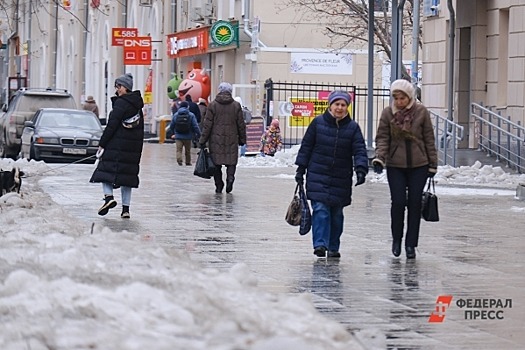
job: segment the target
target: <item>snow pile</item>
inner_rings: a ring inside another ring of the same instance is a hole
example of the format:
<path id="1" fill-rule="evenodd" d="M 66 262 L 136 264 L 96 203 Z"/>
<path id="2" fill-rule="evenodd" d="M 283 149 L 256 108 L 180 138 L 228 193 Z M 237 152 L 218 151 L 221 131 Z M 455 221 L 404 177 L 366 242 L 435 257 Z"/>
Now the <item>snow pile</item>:
<path id="1" fill-rule="evenodd" d="M 23 197 L 12 193 L 0 197 L 0 235 L 2 242 L 0 249 L 0 313 L 3 327 L 0 348 L 4 350 L 25 349 L 175 349 L 253 349 L 257 350 L 292 349 L 363 349 L 341 325 L 320 315 L 313 305 L 308 294 L 279 295 L 262 292 L 245 264 L 236 265 L 227 273 L 212 269 L 204 269 L 191 260 L 184 252 L 160 247 L 149 234 L 118 233 L 96 225 L 88 227 L 71 216 L 44 194 L 28 190 Z"/>

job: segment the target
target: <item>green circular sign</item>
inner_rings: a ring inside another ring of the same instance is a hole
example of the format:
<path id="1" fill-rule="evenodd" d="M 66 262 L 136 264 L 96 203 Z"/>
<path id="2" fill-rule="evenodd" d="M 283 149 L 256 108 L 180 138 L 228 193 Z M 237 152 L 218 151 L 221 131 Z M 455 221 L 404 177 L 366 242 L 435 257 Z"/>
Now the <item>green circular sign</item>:
<path id="1" fill-rule="evenodd" d="M 232 25 L 228 22 L 224 21 L 218 21 L 212 26 L 211 31 L 211 37 L 214 43 L 218 45 L 228 45 L 232 43 L 234 39 L 234 29 Z"/>

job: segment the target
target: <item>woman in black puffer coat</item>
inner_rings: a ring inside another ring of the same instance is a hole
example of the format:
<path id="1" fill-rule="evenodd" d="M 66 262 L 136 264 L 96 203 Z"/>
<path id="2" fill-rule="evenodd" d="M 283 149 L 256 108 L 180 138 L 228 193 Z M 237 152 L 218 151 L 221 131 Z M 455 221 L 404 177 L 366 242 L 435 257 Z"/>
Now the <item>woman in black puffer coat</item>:
<path id="1" fill-rule="evenodd" d="M 109 116 L 107 124 L 99 143 L 99 161 L 96 169 L 91 177 L 90 182 L 102 183 L 105 197 L 104 203 L 97 213 L 101 215 L 106 215 L 110 209 L 117 205 L 113 195 L 113 188 L 121 188 L 122 202 L 121 218 L 130 218 L 129 209 L 131 198 L 131 189 L 139 187 L 139 166 L 142 152 L 144 135 L 144 119 L 142 110 L 144 103 L 139 90 L 133 91 L 133 76 L 128 73 L 115 79 L 116 96 L 112 97 L 112 110 Z M 122 121 L 137 114 L 141 115 L 135 127 L 128 128 L 123 125 Z"/>

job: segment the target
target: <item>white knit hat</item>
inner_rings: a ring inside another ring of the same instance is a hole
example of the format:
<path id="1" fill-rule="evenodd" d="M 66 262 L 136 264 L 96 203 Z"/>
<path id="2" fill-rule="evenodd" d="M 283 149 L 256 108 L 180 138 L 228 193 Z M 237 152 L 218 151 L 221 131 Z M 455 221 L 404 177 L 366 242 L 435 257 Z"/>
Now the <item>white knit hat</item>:
<path id="1" fill-rule="evenodd" d="M 404 79 L 399 79 L 392 82 L 390 90 L 392 95 L 397 91 L 403 92 L 405 94 L 412 100 L 415 98 L 415 90 L 413 84 L 408 81 Z"/>

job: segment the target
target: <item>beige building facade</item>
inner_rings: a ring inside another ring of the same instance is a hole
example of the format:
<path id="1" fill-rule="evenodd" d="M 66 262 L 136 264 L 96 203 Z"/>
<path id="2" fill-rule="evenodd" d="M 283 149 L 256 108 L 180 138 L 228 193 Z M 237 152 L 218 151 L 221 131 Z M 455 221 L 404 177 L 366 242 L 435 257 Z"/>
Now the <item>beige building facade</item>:
<path id="1" fill-rule="evenodd" d="M 456 24 L 454 50 L 453 110 L 454 120 L 465 127 L 466 137 L 461 147 L 476 147 L 474 122 L 470 115 L 471 102 L 491 107 L 496 112 L 501 112 L 502 116 L 508 116 L 514 122 L 525 124 L 525 0 L 462 0 L 453 2 L 456 14 Z M 448 97 L 449 43 L 449 27 L 450 15 L 446 1 L 441 0 L 437 16 L 424 17 L 423 26 L 423 67 L 422 100 L 430 108 L 442 115 L 447 116 Z"/>
<path id="2" fill-rule="evenodd" d="M 320 82 L 366 86 L 368 61 L 366 48 L 360 47 L 334 51 L 323 33 L 323 23 L 294 23 L 297 9 L 279 9 L 279 0 L 262 1 L 254 0 L 192 0 L 172 1 L 150 0 L 82 0 L 56 1 L 42 0 L 38 1 L 20 1 L 2 22 L 1 38 L 7 45 L 3 52 L 4 66 L 1 77 L 5 90 L 17 88 L 16 83 L 8 78 L 23 77 L 28 87 L 50 87 L 66 89 L 72 93 L 79 105 L 88 95 L 92 95 L 98 103 L 101 115 L 108 115 L 111 109 L 110 97 L 114 94 L 113 81 L 127 71 L 134 75 L 134 88 L 145 92 L 147 86 L 152 87 L 148 98 L 147 114 L 153 130 L 156 126 L 153 118 L 170 113 L 170 101 L 167 95 L 167 83 L 175 75 L 185 75 L 195 62 L 210 74 L 213 99 L 219 82 L 231 82 L 244 103 L 258 115 L 263 108 L 264 80 Z M 238 22 L 238 47 L 225 50 L 209 50 L 205 53 L 177 58 L 169 58 L 166 36 L 190 29 L 211 26 L 218 20 Z M 112 44 L 113 28 L 137 28 L 139 36 L 151 36 L 152 62 L 147 65 L 124 65 L 123 48 Z M 382 66 L 388 63 L 379 54 L 375 58 L 374 81 L 377 87 L 382 85 Z M 15 23 L 7 27 L 4 23 Z"/>

